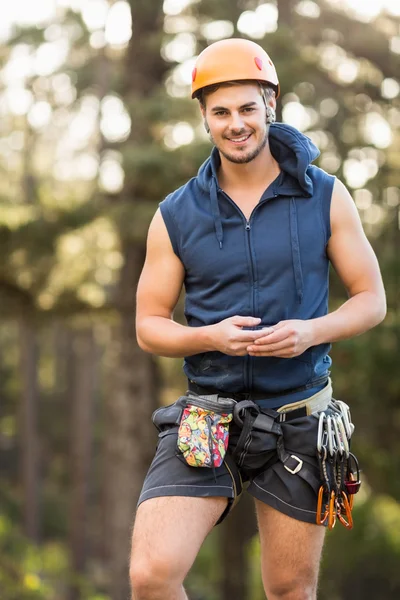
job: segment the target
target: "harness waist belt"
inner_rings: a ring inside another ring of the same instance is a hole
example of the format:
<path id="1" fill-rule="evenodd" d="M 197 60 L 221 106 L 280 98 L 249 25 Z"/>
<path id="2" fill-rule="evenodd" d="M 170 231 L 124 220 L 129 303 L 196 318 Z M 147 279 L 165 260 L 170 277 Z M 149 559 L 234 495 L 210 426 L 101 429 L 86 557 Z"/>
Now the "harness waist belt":
<path id="1" fill-rule="evenodd" d="M 295 388 L 283 390 L 279 392 L 261 392 L 257 391 L 243 392 L 237 392 L 239 393 L 221 391 L 214 388 L 204 387 L 197 384 L 193 380 L 188 380 L 188 390 L 189 390 L 199 395 L 217 395 L 220 397 L 228 397 L 238 401 L 251 399 L 249 400 L 257 401 L 280 397 L 294 393 L 305 391 L 314 387 L 328 383 L 329 377 L 327 376 L 322 376 L 313 380 L 311 383 Z"/>
<path id="2" fill-rule="evenodd" d="M 308 416 L 312 414 L 326 409 L 332 397 L 332 386 L 330 378 L 320 378 L 322 383 L 327 383 L 324 388 L 309 398 L 293 403 L 286 404 L 275 411 L 269 409 L 270 412 L 278 413 L 277 418 L 277 422 L 283 422 L 304 416 Z M 230 398 L 240 402 L 244 400 L 248 400 L 252 401 L 265 399 L 265 394 L 261 393 L 242 393 L 230 394 L 226 392 L 213 391 L 212 389 L 199 386 L 193 382 L 189 382 L 189 391 L 201 396 L 213 397 L 216 401 L 218 397 L 225 398 Z M 302 390 L 305 386 L 298 388 L 289 392 L 291 393 Z"/>
<path id="3" fill-rule="evenodd" d="M 284 405 L 276 410 L 280 414 L 278 419 L 280 423 L 286 421 L 303 416 L 308 416 L 326 409 L 332 397 L 333 392 L 331 380 L 329 377 L 328 379 L 327 385 L 321 390 L 309 398 L 297 402 Z"/>

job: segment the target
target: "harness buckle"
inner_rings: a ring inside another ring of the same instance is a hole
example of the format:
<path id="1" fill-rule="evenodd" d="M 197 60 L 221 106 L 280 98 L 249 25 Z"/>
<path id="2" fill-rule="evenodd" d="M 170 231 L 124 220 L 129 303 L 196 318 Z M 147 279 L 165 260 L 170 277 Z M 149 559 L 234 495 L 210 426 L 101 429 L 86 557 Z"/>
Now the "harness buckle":
<path id="1" fill-rule="evenodd" d="M 298 463 L 294 469 L 292 469 L 288 466 L 285 464 L 284 463 L 284 468 L 293 475 L 298 473 L 301 469 L 303 466 L 303 460 L 292 454 L 291 456 L 290 454 L 290 458 L 294 459 L 298 461 Z"/>

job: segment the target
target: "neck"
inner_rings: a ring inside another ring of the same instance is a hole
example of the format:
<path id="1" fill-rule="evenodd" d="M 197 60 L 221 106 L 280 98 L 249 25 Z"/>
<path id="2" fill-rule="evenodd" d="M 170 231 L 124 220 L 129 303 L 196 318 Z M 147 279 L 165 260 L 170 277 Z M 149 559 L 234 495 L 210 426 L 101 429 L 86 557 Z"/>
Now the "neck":
<path id="1" fill-rule="evenodd" d="M 222 188 L 227 187 L 238 187 L 243 188 L 263 186 L 267 182 L 269 182 L 276 178 L 280 171 L 279 165 L 270 152 L 268 142 L 258 156 L 250 162 L 241 164 L 231 162 L 220 153 L 221 163 L 218 174 L 219 184 Z"/>

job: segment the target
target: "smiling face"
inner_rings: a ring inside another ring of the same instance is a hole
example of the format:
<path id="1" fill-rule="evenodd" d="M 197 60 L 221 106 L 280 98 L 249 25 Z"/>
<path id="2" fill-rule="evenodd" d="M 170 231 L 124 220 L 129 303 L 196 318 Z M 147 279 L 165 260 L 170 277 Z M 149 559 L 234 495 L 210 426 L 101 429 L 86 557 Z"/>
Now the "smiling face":
<path id="1" fill-rule="evenodd" d="M 266 122 L 266 109 L 260 87 L 257 83 L 246 83 L 244 84 L 236 84 L 222 85 L 214 92 L 207 94 L 205 107 L 201 107 L 204 118 L 209 126 L 211 139 L 221 154 L 231 162 L 239 164 L 249 163 L 257 157 L 267 145 L 269 128 Z M 271 99 L 267 102 L 275 108 L 275 100 Z"/>

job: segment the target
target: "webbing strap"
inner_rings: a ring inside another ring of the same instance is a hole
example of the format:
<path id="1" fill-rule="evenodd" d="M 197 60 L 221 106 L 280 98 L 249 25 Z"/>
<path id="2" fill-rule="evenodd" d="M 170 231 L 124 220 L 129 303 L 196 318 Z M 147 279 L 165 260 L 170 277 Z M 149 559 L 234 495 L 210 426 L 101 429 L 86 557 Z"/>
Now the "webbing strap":
<path id="1" fill-rule="evenodd" d="M 237 464 L 240 468 L 242 465 L 248 449 L 249 444 L 251 443 L 251 433 L 256 417 L 252 415 L 249 411 L 246 411 L 241 432 L 236 446 L 233 452 L 233 457 L 237 460 Z"/>
<path id="2" fill-rule="evenodd" d="M 276 422 L 274 418 L 264 413 L 260 413 L 256 418 L 254 422 L 254 428 L 262 431 L 276 433 L 274 434 L 280 435 L 282 432 L 280 425 Z"/>
<path id="3" fill-rule="evenodd" d="M 296 474 L 312 486 L 313 489 L 318 489 L 320 485 L 320 479 L 315 475 L 308 465 L 307 465 L 300 459 L 286 450 L 283 443 L 283 436 L 280 436 L 277 442 L 277 451 L 279 459 L 283 464 L 286 470 L 293 474 Z"/>

